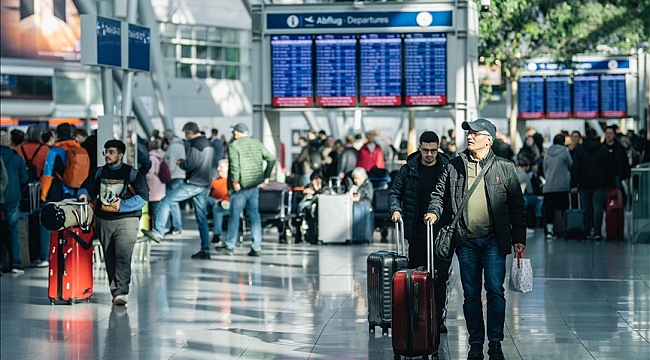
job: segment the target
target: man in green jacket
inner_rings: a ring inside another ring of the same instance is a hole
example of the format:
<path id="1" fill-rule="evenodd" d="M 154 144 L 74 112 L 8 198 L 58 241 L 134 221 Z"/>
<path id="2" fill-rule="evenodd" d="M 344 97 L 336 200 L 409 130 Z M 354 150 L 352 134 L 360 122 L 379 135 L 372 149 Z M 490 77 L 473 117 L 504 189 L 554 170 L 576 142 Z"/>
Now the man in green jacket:
<path id="1" fill-rule="evenodd" d="M 228 230 L 225 247 L 217 247 L 217 253 L 225 255 L 233 255 L 233 250 L 235 246 L 239 232 L 239 219 L 245 207 L 247 209 L 251 224 L 253 242 L 248 256 L 260 256 L 262 236 L 262 226 L 259 211 L 259 190 L 258 185 L 268 181 L 276 161 L 273 155 L 265 148 L 261 142 L 248 136 L 248 127 L 242 123 L 233 126 L 233 135 L 234 139 L 228 147 L 229 172 L 228 179 L 228 191 L 230 199 L 230 208 Z M 264 169 L 264 161 L 266 161 L 266 166 Z"/>

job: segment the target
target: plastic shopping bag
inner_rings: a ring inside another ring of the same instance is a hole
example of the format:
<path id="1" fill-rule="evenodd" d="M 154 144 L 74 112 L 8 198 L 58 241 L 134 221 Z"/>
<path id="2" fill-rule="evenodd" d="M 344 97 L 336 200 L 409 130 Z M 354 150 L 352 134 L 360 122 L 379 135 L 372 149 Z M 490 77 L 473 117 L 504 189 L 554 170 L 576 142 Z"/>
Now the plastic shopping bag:
<path id="1" fill-rule="evenodd" d="M 513 259 L 511 269 L 509 285 L 509 290 L 525 293 L 532 291 L 533 287 L 533 274 L 530 259 L 526 258 L 523 252 L 516 251 L 516 257 Z"/>

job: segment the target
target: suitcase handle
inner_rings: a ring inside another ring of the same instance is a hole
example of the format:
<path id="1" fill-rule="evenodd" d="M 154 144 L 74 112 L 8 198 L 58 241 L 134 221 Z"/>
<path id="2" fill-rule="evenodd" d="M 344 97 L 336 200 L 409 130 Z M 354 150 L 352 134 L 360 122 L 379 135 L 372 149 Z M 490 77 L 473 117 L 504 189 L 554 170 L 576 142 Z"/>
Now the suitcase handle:
<path id="1" fill-rule="evenodd" d="M 434 241 L 433 231 L 434 233 L 433 224 L 427 219 L 427 269 L 433 276 L 435 267 L 434 268 L 435 256 L 433 253 L 435 247 L 433 245 Z"/>
<path id="2" fill-rule="evenodd" d="M 400 255 L 407 256 L 406 251 L 405 240 L 404 223 L 402 218 L 400 217 L 399 221 L 395 223 L 395 226 L 397 254 Z"/>

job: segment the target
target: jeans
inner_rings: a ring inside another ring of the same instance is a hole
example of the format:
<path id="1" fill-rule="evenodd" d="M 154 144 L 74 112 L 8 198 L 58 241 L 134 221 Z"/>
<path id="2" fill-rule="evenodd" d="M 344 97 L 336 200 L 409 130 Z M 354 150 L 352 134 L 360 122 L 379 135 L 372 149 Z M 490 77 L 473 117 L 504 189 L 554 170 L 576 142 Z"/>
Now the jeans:
<path id="1" fill-rule="evenodd" d="M 11 252 L 13 263 L 13 267 L 16 268 L 16 267 L 20 268 L 22 264 L 20 260 L 20 242 L 18 225 L 19 219 L 19 207 L 4 210 L 11 247 Z"/>
<path id="2" fill-rule="evenodd" d="M 49 249 L 50 243 L 51 231 L 45 228 L 41 223 L 39 218 L 40 238 L 40 248 L 39 252 L 38 259 L 42 261 L 49 260 Z"/>
<path id="3" fill-rule="evenodd" d="M 209 188 L 194 185 L 186 183 L 182 183 L 181 185 L 167 193 L 165 197 L 160 201 L 157 209 L 158 213 L 155 218 L 154 227 L 154 231 L 163 238 L 165 232 L 165 228 L 169 217 L 172 204 L 176 204 L 180 201 L 192 199 L 194 204 L 195 215 L 197 222 L 201 240 L 201 251 L 209 252 L 210 248 L 209 230 L 207 220 L 207 203 L 206 198 L 209 193 Z"/>
<path id="4" fill-rule="evenodd" d="M 311 179 L 312 172 L 307 172 L 309 173 L 304 173 L 301 177 L 302 181 L 302 185 L 305 187 L 309 185 L 311 183 Z"/>
<path id="5" fill-rule="evenodd" d="M 594 231 L 594 235 L 601 235 L 601 231 L 606 200 L 608 192 L 607 187 L 602 189 L 592 189 L 580 190 L 580 194 L 581 208 L 585 209 L 587 225 L 593 227 Z"/>
<path id="6" fill-rule="evenodd" d="M 534 195 L 528 195 L 524 194 L 524 201 L 526 212 L 527 214 L 530 207 L 534 212 L 535 218 L 541 218 L 542 216 L 542 204 L 539 199 L 538 196 Z"/>
<path id="7" fill-rule="evenodd" d="M 223 220 L 223 216 L 229 211 L 222 208 L 220 201 L 208 196 L 206 199 L 208 206 L 212 206 L 213 222 L 213 235 L 222 235 Z"/>
<path id="8" fill-rule="evenodd" d="M 261 251 L 262 231 L 261 219 L 259 213 L 259 188 L 255 187 L 241 190 L 230 195 L 230 210 L 228 226 L 228 231 L 226 241 L 226 246 L 229 250 L 234 248 L 239 234 L 239 219 L 245 207 L 251 223 L 251 229 L 253 242 L 251 248 L 255 251 Z"/>
<path id="9" fill-rule="evenodd" d="M 506 255 L 500 253 L 495 234 L 490 234 L 481 238 L 468 239 L 456 249 L 459 263 L 461 280 L 464 298 L 463 310 L 469 335 L 469 344 L 483 344 L 485 339 L 485 328 L 484 324 L 481 298 L 482 290 L 482 276 L 484 279 L 487 296 L 487 335 L 489 341 L 502 341 L 504 337 L 503 333 L 505 317 L 505 307 L 504 284 L 506 269 Z"/>
<path id="10" fill-rule="evenodd" d="M 170 204 L 171 218 L 171 225 L 172 229 L 182 231 L 182 220 L 179 203 L 177 202 Z M 184 183 L 184 180 L 177 178 L 178 179 L 173 179 L 166 184 L 166 192 L 168 193 Z"/>

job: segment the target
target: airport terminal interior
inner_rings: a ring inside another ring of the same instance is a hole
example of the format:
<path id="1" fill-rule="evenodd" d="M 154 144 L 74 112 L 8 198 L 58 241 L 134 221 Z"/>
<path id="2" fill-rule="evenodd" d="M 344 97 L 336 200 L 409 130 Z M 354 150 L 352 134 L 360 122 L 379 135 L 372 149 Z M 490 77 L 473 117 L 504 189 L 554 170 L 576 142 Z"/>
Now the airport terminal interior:
<path id="1" fill-rule="evenodd" d="M 50 305 L 47 295 L 47 269 L 27 269 L 24 275 L 5 274 L 0 280 L 1 341 L 0 358 L 22 360 L 71 359 L 251 359 L 296 360 L 300 359 L 383 360 L 393 359 L 390 333 L 383 336 L 380 329 L 369 333 L 367 317 L 366 258 L 373 251 L 394 249 L 394 234 L 390 230 L 387 243 L 379 241 L 379 234 L 375 232 L 375 241 L 368 245 L 329 244 L 325 245 L 279 244 L 276 230 L 265 230 L 261 257 L 247 257 L 250 237 L 245 237 L 233 256 L 220 256 L 213 250 L 211 260 L 192 260 L 189 256 L 199 248 L 198 231 L 194 230 L 193 212 L 184 211 L 186 230 L 153 246 L 149 263 L 134 265 L 131 289 L 126 306 L 112 306 L 104 268 L 98 264 L 94 269 L 94 293 L 89 303 Z M 506 359 L 599 360 L 648 360 L 650 356 L 650 245 L 625 241 L 566 241 L 562 238 L 546 240 L 542 229 L 528 230 L 525 254 L 531 260 L 534 273 L 534 291 L 524 294 L 506 290 L 507 312 L 503 348 Z M 468 351 L 466 330 L 462 308 L 462 294 L 457 265 L 453 262 L 447 318 L 448 333 L 441 336 L 440 359 L 465 359 Z"/>

